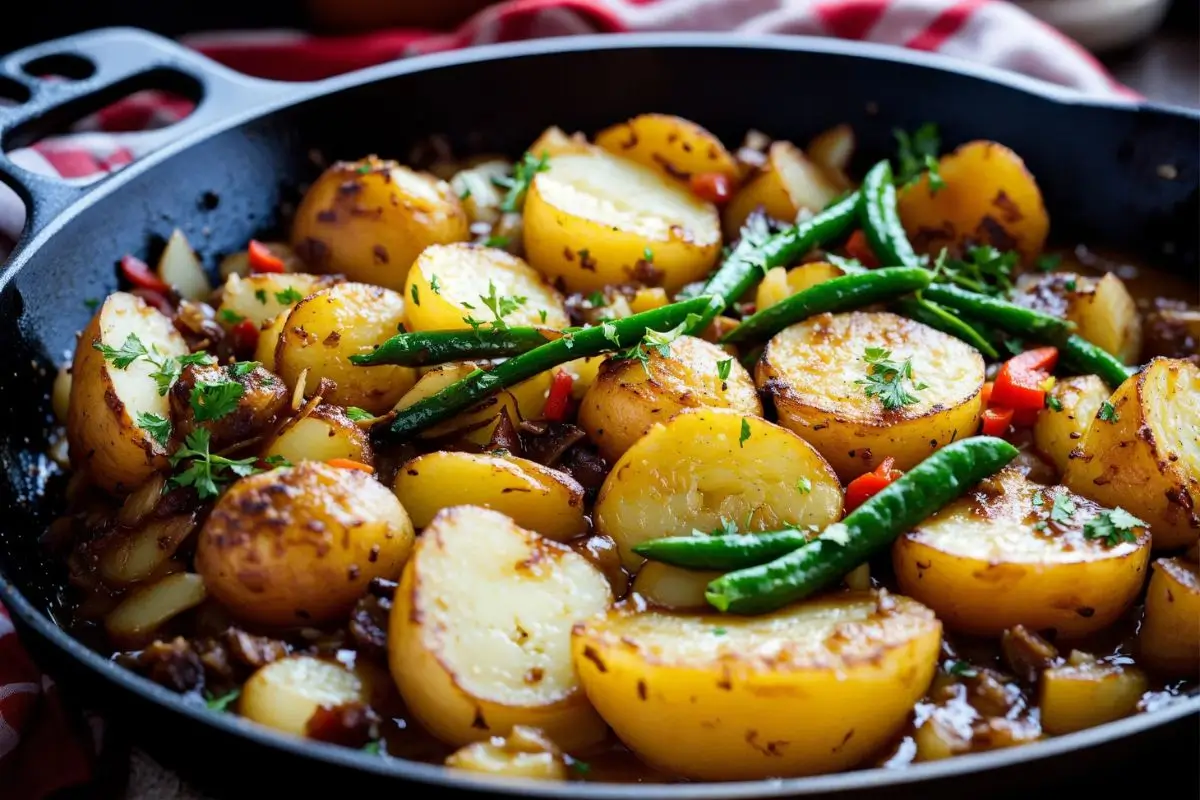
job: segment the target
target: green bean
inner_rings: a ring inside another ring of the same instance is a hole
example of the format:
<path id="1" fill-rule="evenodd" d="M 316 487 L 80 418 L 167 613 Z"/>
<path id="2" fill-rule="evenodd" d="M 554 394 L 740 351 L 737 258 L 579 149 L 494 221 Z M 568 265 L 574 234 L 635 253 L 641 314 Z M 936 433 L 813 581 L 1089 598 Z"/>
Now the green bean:
<path id="1" fill-rule="evenodd" d="M 922 293 L 925 299 L 957 310 L 983 322 L 990 324 L 1014 334 L 1033 337 L 1041 341 L 1056 342 L 1065 338 L 1071 334 L 1073 325 L 1057 317 L 1020 306 L 1001 299 L 968 291 L 955 286 L 940 283 L 932 285 Z"/>
<path id="2" fill-rule="evenodd" d="M 813 536 L 795 528 L 754 534 L 700 535 L 669 537 L 646 541 L 633 547 L 633 551 L 648 559 L 689 569 L 708 570 L 735 570 L 767 563 L 806 544 Z"/>
<path id="3" fill-rule="evenodd" d="M 896 193 L 891 165 L 887 160 L 881 160 L 866 174 L 861 189 L 863 200 L 859 210 L 863 231 L 872 250 L 883 266 L 898 266 L 915 267 L 924 265 L 922 259 L 914 252 L 897 212 Z"/>
<path id="4" fill-rule="evenodd" d="M 558 336 L 556 331 L 531 327 L 510 327 L 502 329 L 482 328 L 476 331 L 456 330 L 399 333 L 391 337 L 371 353 L 350 356 L 350 362 L 358 366 L 392 365 L 411 366 L 425 366 L 465 360 L 506 358 L 523 353 L 545 344 Z"/>

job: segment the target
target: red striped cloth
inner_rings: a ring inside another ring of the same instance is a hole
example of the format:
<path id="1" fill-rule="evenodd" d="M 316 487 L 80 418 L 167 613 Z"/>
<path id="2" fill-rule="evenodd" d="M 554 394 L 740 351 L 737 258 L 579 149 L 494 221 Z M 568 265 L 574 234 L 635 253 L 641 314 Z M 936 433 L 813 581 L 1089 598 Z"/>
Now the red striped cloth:
<path id="1" fill-rule="evenodd" d="M 483 10 L 454 31 L 391 30 L 356 36 L 316 37 L 297 31 L 222 32 L 184 37 L 184 43 L 239 71 L 263 77 L 287 80 L 312 80 L 402 57 L 495 42 L 576 34 L 666 30 L 696 30 L 804 34 L 875 42 L 940 53 L 1011 70 L 1098 96 L 1133 95 L 1118 83 L 1083 48 L 1011 4 L 997 0 L 613 0 L 507 0 Z M 7 617 L 0 608 L 0 795 L 7 800 L 31 800 L 86 779 L 93 746 L 73 731 L 50 686 L 21 651 Z M 71 133 L 10 154 L 15 163 L 37 172 L 74 178 L 113 172 L 145 154 L 121 133 L 169 125 L 189 113 L 190 103 L 157 93 L 142 92 L 78 123 Z M 15 195 L 0 183 L 0 259 L 22 227 L 24 211 Z"/>

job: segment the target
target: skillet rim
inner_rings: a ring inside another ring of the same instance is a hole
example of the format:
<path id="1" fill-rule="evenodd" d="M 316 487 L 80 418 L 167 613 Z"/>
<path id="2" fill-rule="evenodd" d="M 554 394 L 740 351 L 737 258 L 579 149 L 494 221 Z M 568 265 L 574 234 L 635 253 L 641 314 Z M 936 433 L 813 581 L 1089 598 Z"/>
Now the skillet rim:
<path id="1" fill-rule="evenodd" d="M 236 716 L 215 713 L 120 666 L 87 647 L 37 609 L 0 572 L 0 599 L 23 627 L 96 676 L 166 710 L 232 737 L 244 737 L 260 746 L 341 767 L 453 789 L 539 797 L 567 796 L 592 799 L 765 798 L 872 789 L 931 781 L 1037 761 L 1136 735 L 1200 712 L 1200 696 L 1181 699 L 1165 708 L 1024 746 L 972 754 L 893 769 L 879 767 L 816 776 L 721 783 L 632 784 L 576 782 L 561 784 L 518 779 L 486 778 L 432 764 L 379 756 L 276 732 Z M 107 198 L 136 177 L 196 144 L 256 119 L 313 99 L 392 77 L 448 67 L 575 51 L 695 48 L 722 50 L 751 49 L 826 54 L 911 65 L 998 84 L 1062 105 L 1130 113 L 1155 112 L 1200 121 L 1200 110 L 1118 97 L 1098 97 L 1025 76 L 943 56 L 877 44 L 807 36 L 694 32 L 583 35 L 488 45 L 403 59 L 312 83 L 278 84 L 280 94 L 191 132 L 94 185 L 26 242 L 0 271 L 0 292 L 33 259 L 47 240 L 88 207 Z"/>

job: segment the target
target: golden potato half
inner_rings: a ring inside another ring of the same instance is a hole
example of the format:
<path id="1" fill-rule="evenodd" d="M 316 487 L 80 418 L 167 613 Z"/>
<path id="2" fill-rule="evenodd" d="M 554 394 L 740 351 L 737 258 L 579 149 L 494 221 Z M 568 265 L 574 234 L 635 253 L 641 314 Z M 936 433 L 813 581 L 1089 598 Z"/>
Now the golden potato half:
<path id="1" fill-rule="evenodd" d="M 615 461 L 657 422 L 664 421 L 685 408 L 712 407 L 729 408 L 748 416 L 762 417 L 762 409 L 753 380 L 744 367 L 720 346 L 692 336 L 680 336 L 669 344 L 669 357 L 651 347 L 646 365 L 636 359 L 607 359 L 581 403 L 578 422 L 609 462 Z"/>
<path id="2" fill-rule="evenodd" d="M 1195 678 L 1200 671 L 1200 573 L 1196 564 L 1180 558 L 1157 559 L 1152 565 L 1152 572 L 1145 600 L 1145 614 L 1139 633 L 1139 656 L 1160 672 L 1166 675 Z"/>
<path id="3" fill-rule="evenodd" d="M 215 505 L 199 535 L 195 563 L 212 596 L 239 618 L 266 625 L 304 625 L 336 621 L 348 613 L 373 578 L 397 579 L 415 540 L 412 524 L 402 505 L 388 489 L 363 471 L 310 461 L 249 476 L 234 483 Z"/>
<path id="4" fill-rule="evenodd" d="M 410 266 L 423 249 L 432 244 L 466 241 L 470 235 L 467 215 L 451 186 L 433 176 L 371 156 L 358 162 L 337 162 L 326 170 L 306 193 L 295 215 L 291 241 L 297 253 L 312 271 L 344 274 L 348 279 L 401 290 Z"/>
<path id="5" fill-rule="evenodd" d="M 167 317 L 135 295 L 117 291 L 109 296 L 79 338 L 72 364 L 68 412 L 66 421 L 71 465 L 87 472 L 98 487 L 113 492 L 129 492 L 156 471 L 167 468 L 165 442 L 158 442 L 137 423 L 142 414 L 170 420 L 169 400 L 152 376 L 162 359 L 187 354 L 188 346 Z M 106 357 L 100 347 L 121 351 L 129 341 L 128 353 L 148 352 L 153 357 L 138 356 L 127 363 Z"/>
<path id="6" fill-rule="evenodd" d="M 809 160 L 801 150 L 790 142 L 780 141 L 772 144 L 768 150 L 766 164 L 734 196 L 724 210 L 724 232 L 730 240 L 736 238 L 747 217 L 758 207 L 762 206 L 767 216 L 789 224 L 795 222 L 802 211 L 817 213 L 836 198 L 840 190 L 821 167 Z"/>
<path id="7" fill-rule="evenodd" d="M 489 326 L 495 324 L 496 316 L 488 307 L 489 301 L 500 308 L 501 299 L 511 300 L 515 308 L 502 316 L 505 324 L 516 326 L 536 326 L 561 329 L 570 325 L 564 306 L 564 298 L 536 271 L 519 258 L 502 250 L 464 244 L 430 246 L 418 257 L 409 273 L 405 290 L 407 328 L 414 331 L 471 329 L 467 317 Z"/>
<path id="8" fill-rule="evenodd" d="M 1057 469 L 1060 476 L 1066 472 L 1071 461 L 1071 454 L 1080 444 L 1083 437 L 1103 402 L 1108 400 L 1110 392 L 1102 380 L 1094 374 L 1067 378 L 1057 381 L 1048 396 L 1058 401 L 1059 408 L 1048 407 L 1039 412 L 1033 429 L 1035 446 L 1038 452 L 1050 460 Z"/>
<path id="9" fill-rule="evenodd" d="M 857 312 L 819 315 L 783 330 L 769 341 L 755 372 L 758 386 L 773 395 L 780 423 L 810 442 L 824 456 L 844 482 L 875 468 L 887 457 L 894 457 L 896 469 L 907 470 L 937 449 L 957 439 L 975 435 L 982 412 L 981 391 L 985 376 L 983 357 L 975 349 L 955 338 L 910 319 L 885 312 Z M 887 350 L 890 360 L 899 363 L 911 360 L 912 380 L 903 379 L 902 386 L 917 402 L 888 410 L 879 396 L 866 396 L 869 364 L 864 357 L 868 348 Z"/>
<path id="10" fill-rule="evenodd" d="M 735 182 L 739 175 L 739 168 L 736 161 L 717 137 L 696 123 L 676 116 L 650 113 L 638 116 L 600 131 L 595 137 L 596 145 L 614 154 L 631 160 L 662 173 L 666 177 L 686 183 L 693 175 L 705 173 L 718 173 Z"/>
<path id="11" fill-rule="evenodd" d="M 322 403 L 305 416 L 285 423 L 269 441 L 264 451 L 264 456 L 279 456 L 294 464 L 307 460 L 316 461 L 328 461 L 334 459 L 350 459 L 368 465 L 374 465 L 374 455 L 368 432 L 349 418 L 341 407 Z"/>
<path id="12" fill-rule="evenodd" d="M 1150 535 L 1140 527 L 1131 532 L 1134 539 L 1109 546 L 1102 538 L 1086 538 L 1085 525 L 1103 511 L 1097 505 L 1063 487 L 1045 487 L 1031 482 L 1012 467 L 979 484 L 973 493 L 952 503 L 897 540 L 893 548 L 893 562 L 900 590 L 929 606 L 950 629 L 978 635 L 997 635 L 1018 624 L 1037 631 L 1054 630 L 1062 638 L 1077 638 L 1109 626 L 1131 605 L 1141 589 L 1149 556 Z"/>
<path id="13" fill-rule="evenodd" d="M 646 540 L 719 529 L 730 520 L 744 532 L 769 531 L 790 525 L 823 527 L 842 518 L 843 494 L 835 475 L 820 454 L 802 439 L 778 425 L 728 409 L 685 409 L 664 424 L 656 424 L 616 462 L 601 488 L 592 513 L 597 532 L 614 538 L 626 569 L 636 569 L 644 560 L 631 549 Z"/>
<path id="14" fill-rule="evenodd" d="M 333 276 L 325 276 L 302 273 L 263 273 L 243 277 L 232 273 L 223 286 L 217 318 L 226 329 L 246 319 L 259 327 L 290 310 L 296 303 L 313 292 L 334 282 Z"/>
<path id="15" fill-rule="evenodd" d="M 392 675 L 409 710 L 432 734 L 455 747 L 509 733 L 515 724 L 537 727 L 566 750 L 584 747 L 602 740 L 606 730 L 578 685 L 569 648 L 572 625 L 608 608 L 612 598 L 608 580 L 589 561 L 570 548 L 520 528 L 502 514 L 470 505 L 441 511 L 423 533 L 396 592 L 389 627 L 388 650 Z"/>
<path id="16" fill-rule="evenodd" d="M 471 505 L 495 510 L 511 518 L 517 525 L 558 541 L 567 541 L 586 532 L 588 527 L 584 515 L 584 491 L 577 481 L 567 474 L 522 458 L 448 451 L 437 451 L 413 459 L 404 464 L 397 473 L 393 489 L 419 529 L 428 526 L 440 510 L 458 505 Z"/>
<path id="17" fill-rule="evenodd" d="M 569 153 L 550 158 L 548 170 L 535 175 L 524 208 L 524 249 L 530 264 L 551 280 L 570 291 L 586 292 L 631 282 L 663 286 L 669 293 L 706 276 L 714 265 L 721 249 L 720 225 L 715 208 L 656 171 L 593 147 L 587 153 Z"/>
<path id="18" fill-rule="evenodd" d="M 1074 491 L 1109 507 L 1121 506 L 1149 524 L 1156 549 L 1182 548 L 1196 543 L 1200 531 L 1200 367 L 1185 360 L 1157 358 L 1119 387 L 1110 400 L 1113 413 L 1093 420 L 1066 470 L 1063 482 Z"/>
<path id="19" fill-rule="evenodd" d="M 898 193 L 898 214 L 916 252 L 935 255 L 944 247 L 961 250 L 970 244 L 986 244 L 1003 251 L 1018 250 L 1028 265 L 1042 252 L 1049 228 L 1049 220 L 1039 187 L 1019 156 L 1007 147 L 992 141 L 972 141 L 939 159 L 939 172 L 945 184 L 935 192 L 930 189 L 928 174 Z"/>
<path id="20" fill-rule="evenodd" d="M 369 352 L 397 332 L 404 316 L 404 302 L 399 294 L 384 288 L 358 283 L 341 283 L 309 295 L 292 309 L 282 327 L 274 356 L 275 370 L 293 390 L 302 374 L 306 372 L 306 396 L 313 395 L 323 377 L 332 380 L 337 387 L 325 396 L 326 401 L 345 406 L 356 406 L 377 414 L 386 413 L 414 384 L 418 373 L 412 368 L 390 365 L 363 367 L 351 364 L 349 356 Z"/>
<path id="21" fill-rule="evenodd" d="M 319 709 L 369 703 L 370 693 L 361 676 L 338 662 L 307 656 L 291 656 L 268 664 L 258 669 L 243 685 L 238 707 L 241 716 L 263 725 L 301 737 L 309 736 L 309 721 Z"/>
<path id="22" fill-rule="evenodd" d="M 589 699 L 620 739 L 644 761 L 669 773 L 699 780 L 748 780 L 830 772 L 855 766 L 902 729 L 915 702 L 923 695 L 934 674 L 941 642 L 941 625 L 930 611 L 910 599 L 871 592 L 851 592 L 804 602 L 767 615 L 748 617 L 617 611 L 576 626 L 572 636 L 572 650 L 578 675 Z"/>

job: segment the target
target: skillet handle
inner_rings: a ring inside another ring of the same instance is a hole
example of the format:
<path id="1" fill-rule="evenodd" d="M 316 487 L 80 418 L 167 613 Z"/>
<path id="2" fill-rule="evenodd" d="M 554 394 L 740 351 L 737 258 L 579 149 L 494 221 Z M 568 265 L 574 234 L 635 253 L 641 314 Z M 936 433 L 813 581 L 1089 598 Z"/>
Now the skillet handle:
<path id="1" fill-rule="evenodd" d="M 5 153 L 34 142 L 59 126 L 142 88 L 177 88 L 184 94 L 198 95 L 199 101 L 190 116 L 166 128 L 126 134 L 143 154 L 223 120 L 304 92 L 309 84 L 262 80 L 238 73 L 166 38 L 134 28 L 109 28 L 82 33 L 22 49 L 0 59 L 0 95 L 26 99 L 17 105 L 0 106 L 0 181 L 12 187 L 26 204 L 26 225 L 8 263 L 15 263 L 20 252 L 52 223 L 62 212 L 105 181 L 92 179 L 85 185 L 30 171 L 14 163 Z M 90 75 L 78 80 L 43 80 L 26 73 L 23 67 L 43 59 L 46 70 L 69 71 L 71 65 L 85 72 L 88 62 L 95 68 Z"/>

